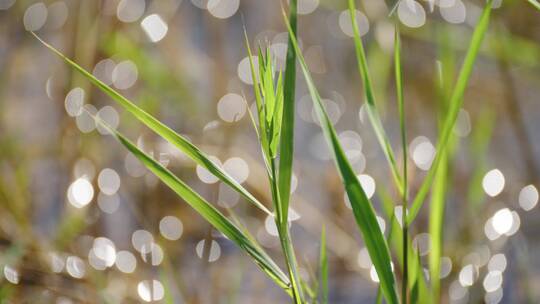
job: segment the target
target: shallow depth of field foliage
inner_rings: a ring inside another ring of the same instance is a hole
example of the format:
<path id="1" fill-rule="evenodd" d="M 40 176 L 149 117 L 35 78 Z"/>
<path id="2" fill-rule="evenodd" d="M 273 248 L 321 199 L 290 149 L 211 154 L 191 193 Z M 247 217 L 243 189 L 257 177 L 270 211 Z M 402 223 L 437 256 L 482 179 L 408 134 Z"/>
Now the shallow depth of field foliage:
<path id="1" fill-rule="evenodd" d="M 540 3 L 535 0 L 293 0 L 285 1 L 239 0 L 0 0 L 0 303 L 403 303 L 540 303 L 540 239 L 539 235 L 540 139 Z"/>

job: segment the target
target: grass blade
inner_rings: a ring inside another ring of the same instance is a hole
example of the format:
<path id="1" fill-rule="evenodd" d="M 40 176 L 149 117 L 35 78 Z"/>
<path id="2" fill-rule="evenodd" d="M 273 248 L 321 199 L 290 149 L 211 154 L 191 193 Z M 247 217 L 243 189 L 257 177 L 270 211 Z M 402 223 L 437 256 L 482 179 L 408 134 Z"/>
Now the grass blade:
<path id="1" fill-rule="evenodd" d="M 32 33 L 37 39 L 66 63 L 76 70 L 121 106 L 128 111 L 140 121 L 156 133 L 175 146 L 198 164 L 210 172 L 243 196 L 251 203 L 266 213 L 270 215 L 273 214 L 248 191 L 214 163 L 209 159 L 207 155 L 185 138 L 171 129 L 127 99 L 74 62 L 65 56 L 59 51 L 44 41 L 34 33 Z"/>
<path id="2" fill-rule="evenodd" d="M 321 126 L 324 134 L 332 151 L 336 164 L 346 191 L 349 197 L 353 211 L 354 216 L 367 248 L 371 259 L 379 277 L 382 290 L 386 300 L 390 304 L 398 303 L 395 287 L 395 282 L 393 273 L 391 267 L 391 261 L 389 251 L 382 232 L 378 224 L 373 206 L 367 197 L 356 176 L 342 148 L 335 130 L 325 110 L 318 92 L 312 79 L 306 63 L 301 53 L 295 36 L 289 24 L 285 13 L 283 12 L 284 19 L 286 24 L 302 70 Z"/>
<path id="3" fill-rule="evenodd" d="M 536 0 L 527 0 L 532 6 L 539 10 L 540 10 L 540 2 L 539 2 Z"/>
<path id="4" fill-rule="evenodd" d="M 394 61 L 395 73 L 396 91 L 399 115 L 401 138 L 403 163 L 402 182 L 402 210 L 408 210 L 408 205 L 407 164 L 408 163 L 407 150 L 407 142 L 405 122 L 403 84 L 401 62 L 401 43 L 400 38 L 399 29 L 396 25 L 395 31 L 394 44 Z M 408 270 L 408 227 L 406 219 L 406 212 L 402 212 L 403 234 L 402 232 L 404 246 L 402 251 L 403 263 L 403 277 L 401 299 L 402 303 L 407 303 Z"/>
<path id="5" fill-rule="evenodd" d="M 279 169 L 279 174 L 278 181 L 280 196 L 280 200 L 284 210 L 284 217 L 288 218 L 288 209 L 290 197 L 291 179 L 293 170 L 294 145 L 295 105 L 296 66 L 296 54 L 292 42 L 291 37 L 289 37 L 288 42 L 286 64 L 283 88 L 284 100 L 281 129 Z M 289 23 L 293 32 L 296 36 L 297 28 L 297 0 L 290 1 Z"/>
<path id="6" fill-rule="evenodd" d="M 322 290 L 321 297 L 321 304 L 328 304 L 328 261 L 327 257 L 326 238 L 326 230 L 324 226 L 323 227 L 321 233 L 320 256 L 319 262 L 320 280 L 321 284 L 320 289 Z"/>
<path id="7" fill-rule="evenodd" d="M 164 183 L 195 210 L 209 223 L 249 255 L 255 262 L 268 276 L 288 293 L 290 294 L 289 281 L 287 277 L 269 256 L 253 241 L 251 237 L 243 232 L 212 205 L 171 172 L 150 156 L 141 150 L 127 138 L 117 131 L 112 129 L 104 122 L 97 117 L 95 121 L 108 130 L 119 142 Z"/>
<path id="8" fill-rule="evenodd" d="M 402 184 L 402 179 L 399 172 L 391 145 L 385 132 L 379 115 L 376 108 L 375 97 L 366 57 L 362 41 L 360 37 L 355 11 L 356 11 L 354 0 L 348 0 L 349 10 L 353 31 L 353 39 L 355 47 L 355 52 L 358 64 L 358 69 L 362 80 L 366 102 L 368 116 L 375 132 L 376 137 L 390 166 L 390 168 L 393 178 L 400 193 L 403 193 Z"/>
<path id="9" fill-rule="evenodd" d="M 429 253 L 429 267 L 432 290 L 432 299 L 433 303 L 438 303 L 440 299 L 440 260 L 442 253 L 442 244 L 444 216 L 447 176 L 448 170 L 447 166 L 448 153 L 445 153 L 440 167 L 436 175 L 431 199 L 430 208 L 429 231 L 431 249 Z"/>
<path id="10" fill-rule="evenodd" d="M 472 36 L 470 45 L 449 102 L 448 113 L 444 122 L 440 138 L 437 144 L 435 158 L 429 171 L 412 203 L 407 219 L 409 224 L 415 219 L 430 189 L 437 170 L 443 159 L 444 152 L 446 149 L 460 109 L 463 102 L 463 96 L 469 80 L 479 50 L 489 24 L 491 9 L 491 0 L 486 3 L 486 5 Z"/>

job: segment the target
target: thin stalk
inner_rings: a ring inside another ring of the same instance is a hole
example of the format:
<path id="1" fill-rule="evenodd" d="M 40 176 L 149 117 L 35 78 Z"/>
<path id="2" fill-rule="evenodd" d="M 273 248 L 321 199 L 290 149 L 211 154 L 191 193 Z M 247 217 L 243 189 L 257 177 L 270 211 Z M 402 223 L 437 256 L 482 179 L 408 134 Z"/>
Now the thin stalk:
<path id="1" fill-rule="evenodd" d="M 425 199 L 428 194 L 436 174 L 438 168 L 442 161 L 443 151 L 447 149 L 451 134 L 458 116 L 459 110 L 463 102 L 463 96 L 468 84 L 473 68 L 476 59 L 486 32 L 488 28 L 492 6 L 492 0 L 488 0 L 471 38 L 471 42 L 468 49 L 453 91 L 449 102 L 448 113 L 445 119 L 439 140 L 436 147 L 436 154 L 430 169 L 412 203 L 410 212 L 407 216 L 407 220 L 409 224 L 413 221 L 418 214 L 420 209 L 423 204 Z"/>
<path id="2" fill-rule="evenodd" d="M 377 139 L 389 164 L 391 173 L 395 183 L 401 195 L 403 191 L 402 186 L 402 178 L 399 173 L 392 147 L 384 129 L 376 107 L 375 97 L 364 48 L 360 35 L 355 14 L 356 9 L 354 0 L 348 0 L 349 9 L 349 13 L 353 30 L 353 38 L 358 66 L 358 70 L 361 77 L 365 95 L 366 103 L 366 107 L 369 119 L 372 125 Z"/>
<path id="3" fill-rule="evenodd" d="M 282 209 L 282 204 L 281 204 L 277 179 L 277 173 L 275 159 L 271 159 L 270 162 L 270 168 L 269 177 L 273 201 L 274 201 L 276 214 L 275 221 L 278 232 L 280 243 L 285 259 L 290 279 L 293 299 L 295 304 L 304 304 L 304 297 L 299 276 L 297 272 L 298 267 L 289 231 L 287 218 L 284 218 L 284 213 Z"/>
<path id="4" fill-rule="evenodd" d="M 395 63 L 395 68 L 396 90 L 400 124 L 401 133 L 402 155 L 403 160 L 402 187 L 402 215 L 403 231 L 402 235 L 403 247 L 402 251 L 403 261 L 403 277 L 401 299 L 403 304 L 407 303 L 408 270 L 408 259 L 407 255 L 408 249 L 408 225 L 406 219 L 408 204 L 408 194 L 407 171 L 407 141 L 405 123 L 403 88 L 403 83 L 401 65 L 401 44 L 399 30 L 396 25 L 395 32 L 394 59 Z"/>

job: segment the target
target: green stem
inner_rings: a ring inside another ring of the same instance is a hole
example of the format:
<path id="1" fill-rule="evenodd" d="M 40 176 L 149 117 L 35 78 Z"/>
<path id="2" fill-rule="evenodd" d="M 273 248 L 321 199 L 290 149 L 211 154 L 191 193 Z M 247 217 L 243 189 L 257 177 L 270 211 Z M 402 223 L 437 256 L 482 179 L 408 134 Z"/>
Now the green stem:
<path id="1" fill-rule="evenodd" d="M 403 304 L 407 303 L 408 268 L 408 255 L 407 257 L 408 249 L 408 227 L 406 217 L 408 205 L 408 195 L 407 172 L 407 144 L 404 113 L 404 103 L 401 66 L 401 47 L 399 30 L 396 25 L 395 32 L 395 40 L 394 53 L 395 69 L 396 89 L 398 106 L 400 123 L 403 165 L 402 182 L 402 215 L 403 235 L 402 233 L 403 248 L 402 252 L 403 258 L 403 272 L 402 293 L 401 295 Z"/>
<path id="2" fill-rule="evenodd" d="M 302 289 L 300 279 L 297 272 L 298 267 L 290 235 L 288 224 L 287 213 L 282 210 L 282 204 L 280 200 L 277 178 L 275 159 L 270 159 L 270 166 L 271 172 L 269 172 L 269 176 L 273 200 L 276 212 L 275 220 L 280 242 L 281 248 L 282 248 L 290 278 L 291 286 L 294 302 L 296 304 L 301 304 L 305 303 Z"/>

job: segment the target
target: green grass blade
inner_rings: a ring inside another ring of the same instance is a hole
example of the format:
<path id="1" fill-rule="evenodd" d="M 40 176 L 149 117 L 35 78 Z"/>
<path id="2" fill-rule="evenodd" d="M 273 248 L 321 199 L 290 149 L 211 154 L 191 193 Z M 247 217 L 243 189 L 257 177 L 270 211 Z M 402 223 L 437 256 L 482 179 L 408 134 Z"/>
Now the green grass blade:
<path id="1" fill-rule="evenodd" d="M 140 121 L 156 133 L 175 146 L 198 164 L 206 169 L 222 181 L 227 184 L 247 199 L 251 203 L 269 215 L 273 214 L 248 191 L 214 163 L 209 159 L 207 155 L 185 138 L 177 133 L 143 110 L 123 96 L 111 88 L 74 62 L 65 56 L 59 51 L 44 41 L 32 32 L 35 37 L 50 50 L 57 55 L 66 63 L 76 70 L 125 109 L 135 116 Z"/>
<path id="2" fill-rule="evenodd" d="M 401 57 L 401 43 L 400 38 L 399 29 L 396 25 L 395 31 L 394 44 L 394 61 L 395 73 L 396 91 L 399 115 L 403 163 L 402 174 L 402 210 L 407 210 L 408 206 L 407 163 L 408 163 L 407 150 L 407 142 L 405 122 L 404 103 Z M 402 303 L 407 303 L 408 271 L 408 228 L 406 218 L 406 212 L 402 212 L 403 234 L 402 232 L 404 246 L 401 253 L 403 258 L 403 278 L 401 298 Z"/>
<path id="3" fill-rule="evenodd" d="M 327 257 L 326 238 L 326 230 L 324 226 L 323 227 L 321 233 L 320 256 L 319 262 L 320 280 L 321 284 L 320 288 L 322 292 L 321 295 L 321 304 L 328 304 L 328 261 Z"/>
<path id="4" fill-rule="evenodd" d="M 288 209 L 290 197 L 291 181 L 293 170 L 294 146 L 295 107 L 296 66 L 296 55 L 291 38 L 289 36 L 288 41 L 286 64 L 283 86 L 284 103 L 282 117 L 280 145 L 279 152 L 280 157 L 279 162 L 278 182 L 281 202 L 285 213 L 283 217 L 288 218 Z M 292 31 L 296 36 L 297 28 L 297 0 L 290 0 L 289 25 L 290 23 Z"/>
<path id="5" fill-rule="evenodd" d="M 150 156 L 141 150 L 127 138 L 117 131 L 112 129 L 104 122 L 97 118 L 97 122 L 108 130 L 119 142 L 164 183 L 187 203 L 209 223 L 249 255 L 262 270 L 277 284 L 290 294 L 289 281 L 287 277 L 270 257 L 254 242 L 250 236 L 244 233 L 218 210 L 171 172 Z"/>
<path id="6" fill-rule="evenodd" d="M 442 161 L 444 153 L 446 149 L 460 109 L 463 102 L 463 96 L 469 80 L 479 50 L 489 24 L 491 9 L 491 0 L 486 5 L 472 36 L 470 45 L 466 55 L 455 86 L 450 99 L 449 104 L 448 113 L 444 122 L 440 138 L 437 144 L 436 149 L 437 153 L 431 167 L 418 192 L 412 203 L 407 219 L 409 224 L 413 221 L 417 215 L 430 189 L 437 170 Z"/>
<path id="7" fill-rule="evenodd" d="M 325 110 L 318 92 L 312 79 L 306 63 L 301 53 L 295 36 L 289 24 L 285 13 L 283 13 L 284 18 L 303 73 L 320 123 L 324 134 L 333 153 L 336 164 L 352 206 L 354 216 L 380 280 L 381 287 L 387 303 L 393 304 L 398 302 L 396 293 L 394 276 L 391 267 L 391 261 L 388 247 L 376 218 L 375 212 L 371 203 L 367 197 L 356 176 L 342 148 L 335 130 Z"/>
<path id="8" fill-rule="evenodd" d="M 432 299 L 433 303 L 438 303 L 440 295 L 440 260 L 442 253 L 442 244 L 445 200 L 447 177 L 447 163 L 448 155 L 445 153 L 440 167 L 436 175 L 431 200 L 430 207 L 429 230 L 431 249 L 429 253 L 429 267 L 432 290 Z"/>
<path id="9" fill-rule="evenodd" d="M 400 193 L 402 193 L 402 179 L 399 172 L 391 145 L 382 125 L 382 123 L 376 107 L 375 97 L 363 44 L 359 32 L 355 13 L 356 9 L 354 0 L 348 0 L 349 10 L 353 32 L 353 39 L 355 47 L 355 52 L 357 60 L 359 73 L 360 73 L 363 85 L 366 102 L 368 116 L 375 132 L 376 137 L 390 166 L 390 168 L 393 178 Z"/>
<path id="10" fill-rule="evenodd" d="M 532 6 L 539 10 L 540 10 L 540 2 L 539 2 L 536 0 L 527 0 Z"/>

